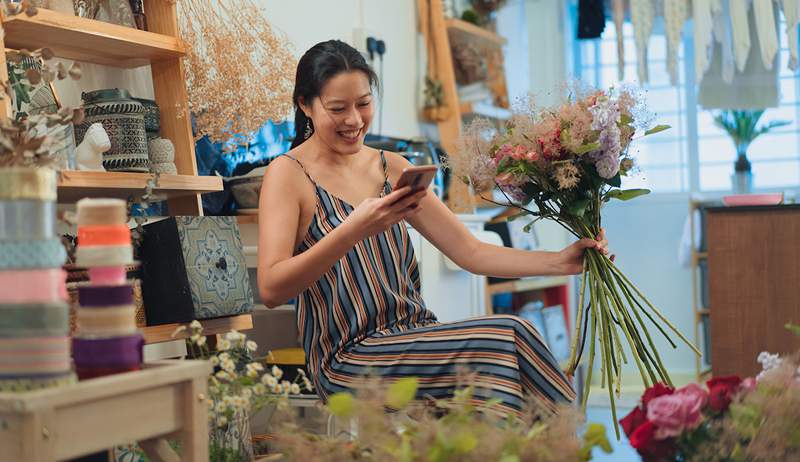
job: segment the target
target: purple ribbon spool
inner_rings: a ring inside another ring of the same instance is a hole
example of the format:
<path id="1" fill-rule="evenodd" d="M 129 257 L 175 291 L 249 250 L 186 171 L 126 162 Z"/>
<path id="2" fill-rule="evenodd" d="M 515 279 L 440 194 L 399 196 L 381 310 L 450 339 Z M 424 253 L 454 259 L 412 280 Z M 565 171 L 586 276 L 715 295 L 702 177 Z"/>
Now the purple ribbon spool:
<path id="1" fill-rule="evenodd" d="M 126 305 L 132 305 L 134 300 L 132 285 L 127 284 L 112 286 L 83 286 L 78 288 L 79 302 L 81 307 L 102 307 Z"/>
<path id="2" fill-rule="evenodd" d="M 96 367 L 127 367 L 142 364 L 144 339 L 141 333 L 129 336 L 94 339 L 74 338 L 72 343 L 74 361 L 77 367 L 87 368 Z"/>

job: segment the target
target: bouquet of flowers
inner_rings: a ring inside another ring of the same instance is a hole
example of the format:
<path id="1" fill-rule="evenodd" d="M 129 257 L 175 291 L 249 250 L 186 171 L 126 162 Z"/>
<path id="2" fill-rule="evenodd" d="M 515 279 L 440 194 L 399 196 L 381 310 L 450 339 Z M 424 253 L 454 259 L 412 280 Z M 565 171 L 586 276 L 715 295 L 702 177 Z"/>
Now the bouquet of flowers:
<path id="1" fill-rule="evenodd" d="M 503 130 L 497 130 L 487 121 L 479 119 L 467 127 L 459 142 L 459 149 L 449 157 L 448 163 L 455 176 L 468 184 L 485 199 L 484 194 L 499 188 L 508 202 L 497 205 L 514 206 L 522 212 L 514 218 L 525 216 L 533 218 L 526 229 L 539 219 L 553 220 L 578 238 L 594 238 L 601 232 L 601 208 L 610 200 L 629 200 L 648 193 L 646 189 L 621 189 L 622 177 L 634 172 L 635 160 L 628 149 L 637 132 L 647 136 L 670 128 L 664 125 L 650 126 L 654 117 L 645 109 L 642 95 L 631 87 L 604 91 L 581 88 L 576 85 L 561 106 L 547 109 L 529 108 L 516 111 Z M 622 363 L 629 361 L 624 344 L 637 366 L 646 386 L 661 382 L 671 384 L 646 323 L 650 322 L 676 347 L 666 330 L 671 330 L 698 354 L 697 349 L 659 311 L 611 260 L 594 249 L 588 249 L 581 279 L 579 307 L 567 373 L 571 374 L 580 362 L 586 340 L 590 338 L 588 376 L 586 382 L 590 382 L 595 357 L 599 352 L 603 385 L 608 387 L 613 413 L 615 413 L 613 388 L 620 392 Z M 584 404 L 590 387 L 585 387 Z"/>
<path id="2" fill-rule="evenodd" d="M 693 383 L 678 389 L 658 383 L 644 392 L 640 403 L 620 422 L 632 445 L 646 462 L 676 461 L 721 462 L 800 460 L 800 371 L 797 354 L 786 359 L 763 351 L 758 358 L 764 370 L 755 378 L 741 379 L 737 376 L 717 377 L 706 382 L 706 388 Z"/>

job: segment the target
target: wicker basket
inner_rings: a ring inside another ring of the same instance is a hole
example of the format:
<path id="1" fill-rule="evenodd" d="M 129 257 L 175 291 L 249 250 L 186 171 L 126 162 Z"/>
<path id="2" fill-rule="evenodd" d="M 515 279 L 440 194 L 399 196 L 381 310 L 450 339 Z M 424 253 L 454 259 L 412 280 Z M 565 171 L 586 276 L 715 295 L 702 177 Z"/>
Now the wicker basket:
<path id="1" fill-rule="evenodd" d="M 76 330 L 76 325 L 77 309 L 79 305 L 78 294 L 78 287 L 90 285 L 88 271 L 81 269 L 67 267 L 67 281 L 66 285 L 69 298 L 69 305 L 70 335 L 74 334 Z M 134 278 L 139 268 L 136 266 L 128 266 L 126 269 L 129 280 L 132 284 L 134 298 L 136 322 L 137 327 L 146 327 L 146 320 L 141 288 L 141 280 Z"/>

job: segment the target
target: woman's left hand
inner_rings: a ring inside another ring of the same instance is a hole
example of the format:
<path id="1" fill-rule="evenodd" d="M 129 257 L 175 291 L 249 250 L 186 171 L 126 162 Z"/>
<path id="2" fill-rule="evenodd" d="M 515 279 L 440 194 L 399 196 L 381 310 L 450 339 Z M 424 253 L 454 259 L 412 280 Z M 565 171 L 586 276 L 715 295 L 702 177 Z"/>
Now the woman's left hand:
<path id="1" fill-rule="evenodd" d="M 564 274 L 578 274 L 583 271 L 585 250 L 591 248 L 596 249 L 604 255 L 608 255 L 608 241 L 605 236 L 605 230 L 601 228 L 600 234 L 593 240 L 588 238 L 584 238 L 572 244 L 559 252 L 559 262 Z M 614 254 L 609 258 L 614 261 Z"/>

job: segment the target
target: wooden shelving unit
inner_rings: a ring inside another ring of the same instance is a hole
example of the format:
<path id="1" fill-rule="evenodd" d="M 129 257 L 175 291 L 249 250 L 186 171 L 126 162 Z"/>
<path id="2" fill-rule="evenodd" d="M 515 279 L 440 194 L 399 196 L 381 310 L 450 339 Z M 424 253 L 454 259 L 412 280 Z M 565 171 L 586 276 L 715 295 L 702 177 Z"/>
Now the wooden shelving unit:
<path id="1" fill-rule="evenodd" d="M 711 307 L 706 305 L 702 300 L 703 288 L 703 275 L 701 269 L 701 265 L 705 264 L 708 258 L 708 252 L 703 244 L 706 235 L 704 219 L 700 223 L 696 223 L 696 214 L 708 206 L 717 205 L 715 201 L 706 201 L 692 198 L 689 205 L 691 237 L 691 267 L 692 289 L 692 302 L 691 307 L 693 315 L 694 344 L 700 351 L 704 351 L 704 343 L 710 343 L 710 339 L 705 336 L 710 334 L 710 327 L 704 326 L 711 323 Z M 695 357 L 695 364 L 696 380 L 701 381 L 710 369 L 709 365 L 711 360 L 710 356 Z M 702 242 L 697 242 L 694 230 L 699 225 Z"/>
<path id="2" fill-rule="evenodd" d="M 32 50 L 46 47 L 52 50 L 57 56 L 67 59 L 125 68 L 133 68 L 159 61 L 181 58 L 185 53 L 184 44 L 178 37 L 139 30 L 123 26 L 82 18 L 40 8 L 33 18 L 23 14 L 2 19 L 6 35 L 5 46 L 14 49 L 25 49 Z"/>
<path id="3" fill-rule="evenodd" d="M 244 314 L 242 315 L 204 320 L 198 321 L 202 324 L 204 335 L 214 335 L 223 334 L 234 330 L 241 331 L 254 328 L 251 314 Z M 160 343 L 180 339 L 188 338 L 188 333 L 185 331 L 173 337 L 175 330 L 183 324 L 174 323 L 168 324 L 152 326 L 141 328 L 146 344 Z"/>
<path id="4" fill-rule="evenodd" d="M 126 198 L 131 195 L 137 195 L 142 193 L 148 181 L 153 178 L 153 174 L 141 173 L 113 172 L 62 171 L 58 183 L 58 200 L 62 203 L 72 203 L 83 197 L 109 197 Z M 174 175 L 160 175 L 155 193 L 170 198 L 183 197 L 222 190 L 222 181 L 220 177 L 208 176 Z"/>
<path id="5" fill-rule="evenodd" d="M 477 41 L 485 45 L 498 47 L 506 44 L 507 40 L 497 34 L 468 22 L 454 18 L 445 18 L 445 24 L 448 34 L 453 41 L 465 40 L 472 41 Z"/>
<path id="6" fill-rule="evenodd" d="M 511 116 L 511 111 L 508 109 L 498 107 L 483 103 L 461 102 L 459 108 L 462 115 L 476 115 L 498 120 L 508 120 Z"/>

